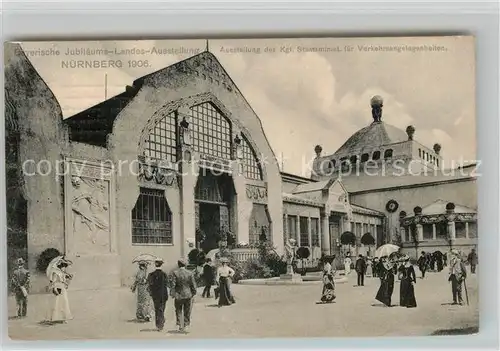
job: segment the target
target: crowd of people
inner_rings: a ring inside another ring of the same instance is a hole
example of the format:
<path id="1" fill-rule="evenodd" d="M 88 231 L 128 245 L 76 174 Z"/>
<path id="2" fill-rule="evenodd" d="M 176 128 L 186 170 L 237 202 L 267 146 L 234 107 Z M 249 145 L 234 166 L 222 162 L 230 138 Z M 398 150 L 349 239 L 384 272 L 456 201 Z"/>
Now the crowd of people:
<path id="1" fill-rule="evenodd" d="M 354 269 L 357 275 L 357 286 L 364 286 L 364 279 L 366 275 L 380 279 L 380 286 L 374 298 L 389 307 L 393 306 L 392 299 L 396 279 L 400 280 L 399 305 L 403 307 L 412 308 L 417 307 L 414 285 L 418 282 L 415 269 L 408 255 L 402 255 L 397 252 L 392 255 L 372 258 L 359 255 L 354 265 Z M 467 274 L 464 261 L 469 264 L 471 273 L 475 274 L 478 261 L 477 254 L 473 248 L 465 260 L 460 250 L 452 249 L 449 254 L 449 263 L 448 256 L 438 251 L 431 254 L 421 251 L 421 256 L 415 261 L 421 273 L 421 279 L 425 278 L 426 270 L 441 272 L 447 265 L 449 269 L 448 280 L 451 284 L 452 290 L 453 304 L 463 305 L 462 287 L 465 286 L 465 281 Z M 333 266 L 335 256 L 323 257 L 323 285 L 321 297 L 321 303 L 332 303 L 335 299 L 335 270 Z M 350 256 L 346 256 L 343 261 L 344 274 L 347 278 L 351 273 L 352 260 Z"/>
<path id="2" fill-rule="evenodd" d="M 165 307 L 170 295 L 174 300 L 174 304 L 177 326 L 182 333 L 190 327 L 193 298 L 198 294 L 195 273 L 187 268 L 187 262 L 183 259 L 178 260 L 176 269 L 168 275 L 162 268 L 164 261 L 158 257 L 154 262 L 155 270 L 148 274 L 148 266 L 153 262 L 145 261 L 138 261 L 138 270 L 131 288 L 137 297 L 136 312 L 136 320 L 143 322 L 150 322 L 154 318 L 157 330 L 163 330 L 165 322 Z M 359 255 L 354 265 L 357 276 L 357 286 L 364 286 L 364 278 L 367 274 L 380 279 L 380 285 L 375 298 L 386 306 L 393 306 L 392 299 L 396 276 L 400 283 L 400 291 L 399 296 L 400 306 L 411 308 L 417 307 L 414 285 L 417 281 L 416 273 L 408 255 L 393 254 L 395 255 L 371 258 Z M 442 271 L 447 265 L 449 269 L 448 279 L 452 288 L 453 304 L 464 305 L 462 290 L 467 274 L 464 261 L 469 264 L 471 273 L 475 274 L 478 261 L 477 254 L 473 248 L 466 258 L 454 248 L 448 255 L 422 252 L 416 263 L 421 273 L 421 279 L 425 278 L 426 270 Z M 73 318 L 70 309 L 67 291 L 73 276 L 65 270 L 73 263 L 61 255 L 51 261 L 46 271 L 49 282 L 48 289 L 51 294 L 51 302 L 46 321 L 50 323 L 64 323 Z M 235 300 L 231 290 L 231 280 L 235 272 L 229 265 L 229 260 L 224 257 L 218 259 L 218 265 L 214 265 L 208 257 L 202 269 L 201 279 L 204 286 L 201 298 L 211 298 L 213 288 L 218 307 L 233 305 Z M 19 318 L 26 318 L 28 307 L 28 298 L 30 287 L 30 274 L 23 259 L 18 259 L 11 277 L 11 289 L 14 294 L 18 308 L 17 313 Z M 336 271 L 334 266 L 335 256 L 329 256 L 322 259 L 323 270 L 322 275 L 323 282 L 320 303 L 332 303 L 336 299 L 335 288 L 335 279 Z M 350 276 L 352 261 L 350 257 L 346 257 L 343 262 L 345 275 Z"/>
<path id="3" fill-rule="evenodd" d="M 142 322 L 150 322 L 154 310 L 156 328 L 159 331 L 163 330 L 165 322 L 165 307 L 169 297 L 169 291 L 173 299 L 176 317 L 176 324 L 180 332 L 186 332 L 190 325 L 193 300 L 197 293 L 197 286 L 195 273 L 187 268 L 187 263 L 183 258 L 177 262 L 178 268 L 169 274 L 162 270 L 163 261 L 158 259 L 154 262 L 156 269 L 147 276 L 147 269 L 149 262 L 145 261 L 138 262 L 139 268 L 132 286 L 131 290 L 137 294 L 136 320 Z M 218 260 L 220 265 L 215 268 L 210 258 L 206 259 L 201 277 L 204 287 L 201 298 L 211 298 L 212 286 L 214 291 L 215 297 L 218 301 L 218 307 L 233 305 L 235 300 L 230 288 L 231 279 L 236 272 L 228 264 L 228 258 L 223 257 Z"/>

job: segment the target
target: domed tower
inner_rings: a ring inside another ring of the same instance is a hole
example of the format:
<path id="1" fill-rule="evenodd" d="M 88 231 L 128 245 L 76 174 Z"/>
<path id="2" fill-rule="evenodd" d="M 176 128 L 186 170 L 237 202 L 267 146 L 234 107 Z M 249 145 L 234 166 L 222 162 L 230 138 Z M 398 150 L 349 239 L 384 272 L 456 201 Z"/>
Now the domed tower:
<path id="1" fill-rule="evenodd" d="M 404 131 L 383 121 L 383 110 L 384 100 L 380 95 L 376 95 L 371 98 L 370 103 L 373 121 L 367 126 L 359 130 L 349 137 L 346 141 L 337 151 L 332 154 L 317 155 L 313 164 L 312 178 L 321 179 L 336 177 L 340 174 L 344 177 L 352 175 L 358 176 L 364 174 L 368 168 L 371 175 L 382 169 L 386 172 L 402 172 L 401 169 L 415 171 L 427 169 L 431 170 L 441 166 L 442 160 L 440 154 L 441 148 L 438 143 L 432 148 L 427 147 L 415 140 L 416 128 L 412 125 L 407 126 Z"/>

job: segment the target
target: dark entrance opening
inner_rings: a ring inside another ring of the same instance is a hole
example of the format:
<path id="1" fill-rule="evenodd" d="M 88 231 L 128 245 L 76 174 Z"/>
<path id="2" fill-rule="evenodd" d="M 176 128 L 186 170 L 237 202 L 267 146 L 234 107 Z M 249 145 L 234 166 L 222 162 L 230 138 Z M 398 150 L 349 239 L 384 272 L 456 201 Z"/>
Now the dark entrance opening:
<path id="1" fill-rule="evenodd" d="M 16 110 L 16 106 L 10 100 L 7 86 L 6 88 L 6 104 L 5 117 L 6 121 L 5 132 L 5 151 L 6 179 L 6 196 L 7 218 L 7 261 L 9 275 L 14 266 L 15 259 L 20 258 L 27 259 L 28 254 L 27 250 L 28 246 L 27 233 L 28 220 L 27 205 L 22 189 L 24 180 L 20 158 L 20 137 L 19 118 Z"/>
<path id="2" fill-rule="evenodd" d="M 231 208 L 235 194 L 234 186 L 231 175 L 202 168 L 197 183 L 195 191 L 196 221 L 196 229 L 198 234 L 196 240 L 196 247 L 207 253 L 211 250 L 218 248 L 221 237 L 224 232 L 231 232 L 232 227 L 231 214 Z"/>

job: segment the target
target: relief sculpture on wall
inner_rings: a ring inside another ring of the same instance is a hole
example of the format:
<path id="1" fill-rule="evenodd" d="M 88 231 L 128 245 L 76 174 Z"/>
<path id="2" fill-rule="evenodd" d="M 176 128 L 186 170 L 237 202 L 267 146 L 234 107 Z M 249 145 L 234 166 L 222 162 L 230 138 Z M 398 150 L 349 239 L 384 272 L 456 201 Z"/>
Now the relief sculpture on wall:
<path id="1" fill-rule="evenodd" d="M 73 218 L 73 232 L 75 243 L 75 248 L 78 253 L 104 253 L 109 252 L 110 239 L 109 206 L 109 196 L 108 183 L 106 180 L 89 178 L 77 176 L 71 176 L 72 191 L 71 206 Z"/>
<path id="2" fill-rule="evenodd" d="M 267 192 L 267 188 L 265 187 L 252 185 L 248 185 L 247 184 L 246 189 L 247 198 L 253 202 L 258 203 L 267 203 L 268 194 Z"/>

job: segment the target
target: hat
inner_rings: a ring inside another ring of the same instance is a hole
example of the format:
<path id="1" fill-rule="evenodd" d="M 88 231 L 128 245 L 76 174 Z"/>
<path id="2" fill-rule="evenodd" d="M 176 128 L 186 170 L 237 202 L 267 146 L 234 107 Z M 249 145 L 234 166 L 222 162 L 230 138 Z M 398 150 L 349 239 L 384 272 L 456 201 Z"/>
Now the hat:
<path id="1" fill-rule="evenodd" d="M 25 262 L 23 258 L 19 258 L 16 260 L 16 264 L 19 265 L 24 265 Z"/>
<path id="2" fill-rule="evenodd" d="M 177 261 L 179 266 L 183 267 L 187 266 L 187 262 L 188 263 L 186 259 L 185 258 L 181 258 Z"/>
<path id="3" fill-rule="evenodd" d="M 222 257 L 221 259 L 220 257 L 220 262 L 223 263 L 229 263 L 229 259 L 226 257 Z"/>
<path id="4" fill-rule="evenodd" d="M 402 259 L 403 261 L 407 261 L 411 259 L 410 258 L 409 255 L 405 254 L 406 255 L 403 255 Z"/>
<path id="5" fill-rule="evenodd" d="M 149 265 L 149 262 L 147 261 L 139 261 L 138 264 L 140 266 L 145 266 Z"/>
<path id="6" fill-rule="evenodd" d="M 458 256 L 460 253 L 457 249 L 452 249 L 451 252 L 452 255 L 454 255 Z"/>

